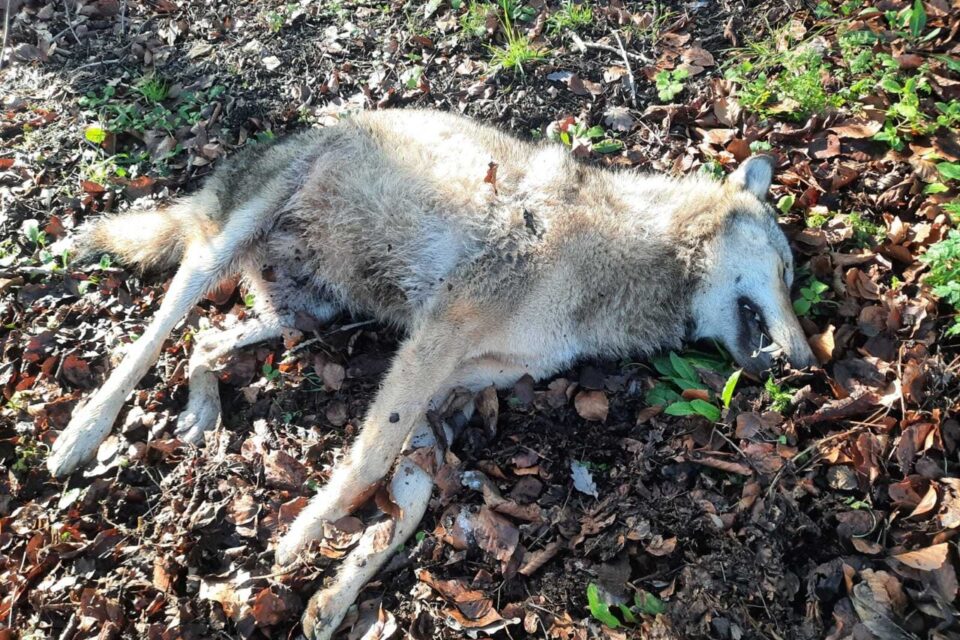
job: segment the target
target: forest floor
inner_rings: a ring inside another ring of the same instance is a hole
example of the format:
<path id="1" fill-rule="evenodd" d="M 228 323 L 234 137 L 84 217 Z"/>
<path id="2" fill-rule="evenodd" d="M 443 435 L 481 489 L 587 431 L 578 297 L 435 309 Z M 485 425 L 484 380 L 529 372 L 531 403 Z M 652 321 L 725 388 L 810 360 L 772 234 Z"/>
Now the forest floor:
<path id="1" fill-rule="evenodd" d="M 731 395 L 722 393 L 734 365 L 709 345 L 645 362 L 585 362 L 553 378 L 500 392 L 485 422 L 471 421 L 448 457 L 422 528 L 362 593 L 341 637 L 484 638 L 960 638 L 956 604 L 960 496 L 958 344 L 954 304 L 960 303 L 960 235 L 949 235 L 960 219 L 960 3 L 956 0 L 704 1 L 591 3 L 368 0 L 216 3 L 180 0 L 13 0 L 2 83 L 0 147 L 0 638 L 276 638 L 296 636 L 303 605 L 350 547 L 370 508 L 313 553 L 311 563 L 285 574 L 272 565 L 276 541 L 349 443 L 398 341 L 393 331 L 346 317 L 304 333 L 305 349 L 275 341 L 227 357 L 221 373 L 225 427 L 199 449 L 176 441 L 171 431 L 188 395 L 183 372 L 195 332 L 248 314 L 246 291 L 229 282 L 191 313 L 131 398 L 93 466 L 62 483 L 49 477 L 43 458 L 79 400 L 98 386 L 156 311 L 170 273 L 141 276 L 105 256 L 96 264 L 75 264 L 61 246 L 79 224 L 142 199 L 162 200 L 195 190 L 223 156 L 244 145 L 263 144 L 298 129 L 329 124 L 349 110 L 420 106 L 462 112 L 530 139 L 550 137 L 586 163 L 681 174 L 701 171 L 720 178 L 753 152 L 773 153 L 779 162 L 772 194 L 797 257 L 796 309 L 822 367 L 760 381 L 740 378 Z"/>

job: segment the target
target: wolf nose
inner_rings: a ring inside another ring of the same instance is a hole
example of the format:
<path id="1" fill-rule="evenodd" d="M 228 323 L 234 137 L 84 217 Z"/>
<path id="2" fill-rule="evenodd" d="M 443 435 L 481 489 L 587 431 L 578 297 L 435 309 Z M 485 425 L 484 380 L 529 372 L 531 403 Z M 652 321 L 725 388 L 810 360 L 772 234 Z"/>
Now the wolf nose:
<path id="1" fill-rule="evenodd" d="M 795 347 L 788 356 L 788 360 L 792 367 L 796 369 L 803 369 L 815 366 L 819 364 L 808 344 L 804 341 Z"/>

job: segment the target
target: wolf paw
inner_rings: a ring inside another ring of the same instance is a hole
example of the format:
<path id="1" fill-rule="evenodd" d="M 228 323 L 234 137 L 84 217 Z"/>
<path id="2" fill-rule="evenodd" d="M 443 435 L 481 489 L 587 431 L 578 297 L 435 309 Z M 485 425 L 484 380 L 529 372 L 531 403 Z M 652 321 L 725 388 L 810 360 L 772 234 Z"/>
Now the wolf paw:
<path id="1" fill-rule="evenodd" d="M 295 520 L 288 531 L 280 540 L 275 551 L 275 559 L 278 565 L 285 566 L 291 564 L 297 559 L 297 555 L 312 542 L 319 539 L 323 536 L 323 522 L 334 522 L 348 514 L 348 510 L 344 507 L 340 497 L 327 485 L 300 514 Z"/>
<path id="2" fill-rule="evenodd" d="M 309 542 L 304 540 L 300 536 L 294 535 L 292 530 L 281 538 L 275 550 L 275 560 L 278 565 L 285 566 L 289 565 L 295 562 L 300 551 L 304 549 Z"/>
<path id="3" fill-rule="evenodd" d="M 57 478 L 62 478 L 69 475 L 79 467 L 90 461 L 94 456 L 100 444 L 110 434 L 115 415 L 108 411 L 99 411 L 88 405 L 75 414 L 66 428 L 58 437 L 54 443 L 46 463 L 51 475 Z"/>
<path id="4" fill-rule="evenodd" d="M 179 415 L 175 433 L 183 441 L 194 444 L 199 444 L 203 442 L 203 436 L 205 432 L 219 426 L 221 419 L 221 406 L 218 391 L 214 388 L 212 392 L 202 391 L 195 391 L 191 386 L 191 391 L 186 409 Z"/>
<path id="5" fill-rule="evenodd" d="M 303 632 L 308 640 L 329 640 L 339 626 L 353 602 L 353 599 L 342 597 L 332 589 L 327 589 L 318 592 L 312 596 L 302 617 Z"/>

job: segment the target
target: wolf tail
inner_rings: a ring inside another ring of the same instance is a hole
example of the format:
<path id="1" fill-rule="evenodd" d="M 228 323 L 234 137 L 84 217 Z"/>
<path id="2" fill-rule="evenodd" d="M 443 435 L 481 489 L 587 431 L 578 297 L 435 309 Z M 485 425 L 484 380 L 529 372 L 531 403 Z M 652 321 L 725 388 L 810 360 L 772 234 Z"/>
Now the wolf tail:
<path id="1" fill-rule="evenodd" d="M 170 268 L 179 263 L 187 247 L 193 240 L 216 235 L 220 227 L 216 220 L 215 212 L 206 209 L 195 195 L 165 208 L 138 211 L 102 216 L 81 230 L 76 245 L 79 259 L 96 259 L 100 254 L 108 253 L 127 266 L 137 266 L 143 270 L 160 270 Z"/>

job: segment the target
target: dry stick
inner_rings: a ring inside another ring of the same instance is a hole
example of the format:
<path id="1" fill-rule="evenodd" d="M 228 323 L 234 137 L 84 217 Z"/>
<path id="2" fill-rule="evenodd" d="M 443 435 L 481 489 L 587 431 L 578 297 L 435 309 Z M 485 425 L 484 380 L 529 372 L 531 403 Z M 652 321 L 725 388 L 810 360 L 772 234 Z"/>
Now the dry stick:
<path id="1" fill-rule="evenodd" d="M 321 336 L 315 337 L 307 340 L 296 345 L 292 348 L 286 351 L 286 355 L 291 355 L 306 348 L 318 342 L 322 342 L 324 337 L 330 336 L 338 333 L 347 331 L 364 326 L 376 323 L 376 320 L 368 320 L 352 323 L 326 332 Z"/>
<path id="2" fill-rule="evenodd" d="M 621 50 L 619 50 L 615 47 L 601 43 L 595 42 L 585 42 L 575 33 L 571 32 L 571 37 L 574 41 L 575 45 L 582 51 L 588 49 L 592 49 L 610 52 L 616 54 L 621 54 Z M 635 52 L 625 52 L 625 55 L 645 63 L 649 63 L 653 61 L 640 54 Z"/>
<path id="3" fill-rule="evenodd" d="M 82 43 L 75 31 L 73 25 L 73 19 L 70 14 L 69 5 L 69 0 L 64 0 L 64 5 L 68 28 L 69 31 L 73 36 L 77 44 L 82 46 Z"/>
<path id="4" fill-rule="evenodd" d="M 0 45 L 0 71 L 3 68 L 5 60 L 5 55 L 8 38 L 10 17 L 11 0 L 6 0 L 4 15 L 4 25 L 3 30 L 2 45 Z"/>
<path id="5" fill-rule="evenodd" d="M 59 640 L 71 640 L 75 634 L 79 627 L 79 620 L 75 612 L 69 619 L 63 631 L 59 637 Z"/>
<path id="6" fill-rule="evenodd" d="M 612 34 L 616 40 L 630 80 L 629 88 L 631 97 L 631 102 L 634 109 L 637 109 L 636 81 L 632 69 L 627 53 L 620 38 L 618 33 L 615 30 Z"/>
<path id="7" fill-rule="evenodd" d="M 97 66 L 114 64 L 122 62 L 120 59 L 113 59 L 107 60 L 98 61 L 81 65 L 73 69 L 73 72 L 79 71 L 79 70 Z"/>

